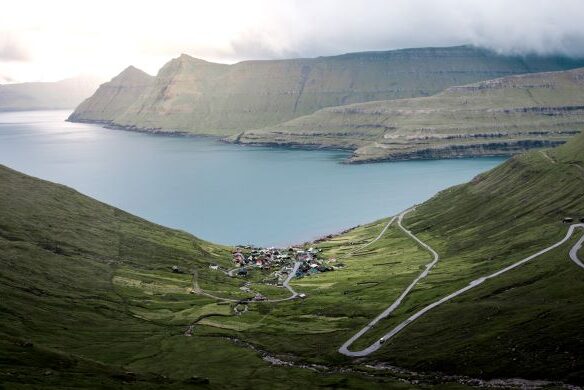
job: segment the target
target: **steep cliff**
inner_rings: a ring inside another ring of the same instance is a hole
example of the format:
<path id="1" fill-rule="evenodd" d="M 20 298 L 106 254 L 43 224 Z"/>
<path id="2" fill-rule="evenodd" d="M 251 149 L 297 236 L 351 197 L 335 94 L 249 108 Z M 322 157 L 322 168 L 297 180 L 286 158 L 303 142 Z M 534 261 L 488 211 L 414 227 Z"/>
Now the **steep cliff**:
<path id="1" fill-rule="evenodd" d="M 398 159 L 450 158 L 470 156 L 515 154 L 531 148 L 552 146 L 562 143 L 575 134 L 581 131 L 584 125 L 584 68 L 565 71 L 539 73 L 506 77 L 453 88 L 431 97 L 372 102 L 323 109 L 311 115 L 260 130 L 247 131 L 229 139 L 233 142 L 248 144 L 266 144 L 311 147 L 330 147 L 350 149 L 355 151 L 350 161 L 357 162 Z"/>
<path id="2" fill-rule="evenodd" d="M 247 61 L 231 65 L 211 63 L 184 55 L 172 60 L 163 67 L 152 83 L 152 89 L 146 84 L 133 104 L 127 106 L 127 101 L 114 95 L 107 96 L 99 91 L 75 111 L 70 120 L 83 121 L 110 121 L 114 125 L 131 128 L 161 131 L 176 131 L 210 135 L 230 135 L 246 130 L 270 126 L 314 112 L 322 108 L 362 102 L 432 95 L 448 87 L 514 74 L 573 68 L 584 65 L 584 60 L 575 60 L 559 57 L 535 57 L 505 56 L 480 48 L 461 46 L 461 47 L 408 49 L 383 52 L 368 52 L 318 58 L 263 61 Z M 109 101 L 107 110 L 93 110 L 93 102 Z"/>
<path id="3" fill-rule="evenodd" d="M 87 122 L 99 122 L 108 123 L 126 111 L 136 100 L 152 83 L 154 78 L 131 65 L 111 80 L 101 85 L 93 95 L 83 101 L 69 118 L 70 121 Z"/>

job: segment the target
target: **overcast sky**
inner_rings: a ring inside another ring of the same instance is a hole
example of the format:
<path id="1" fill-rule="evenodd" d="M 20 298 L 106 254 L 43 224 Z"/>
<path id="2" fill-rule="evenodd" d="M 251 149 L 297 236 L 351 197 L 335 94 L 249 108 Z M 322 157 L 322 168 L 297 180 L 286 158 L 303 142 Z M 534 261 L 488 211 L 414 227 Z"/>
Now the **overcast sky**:
<path id="1" fill-rule="evenodd" d="M 109 79 L 131 63 L 153 75 L 169 59 L 183 53 L 213 61 L 231 63 L 247 59 L 263 59 L 320 56 L 356 51 L 379 50 L 414 47 L 474 44 L 505 52 L 561 53 L 578 56 L 584 54 L 584 0 L 303 0 L 175 0 L 153 1 L 110 0 L 91 1 L 57 0 L 45 1 L 20 0 L 4 2 L 0 9 L 0 82 L 50 81 L 82 74 L 95 74 Z"/>

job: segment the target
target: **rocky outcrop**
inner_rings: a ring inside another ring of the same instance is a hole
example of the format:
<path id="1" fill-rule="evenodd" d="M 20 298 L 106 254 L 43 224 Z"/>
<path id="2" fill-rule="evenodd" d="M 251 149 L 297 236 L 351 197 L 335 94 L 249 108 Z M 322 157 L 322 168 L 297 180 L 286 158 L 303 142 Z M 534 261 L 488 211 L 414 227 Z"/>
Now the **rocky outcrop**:
<path id="1" fill-rule="evenodd" d="M 389 161 L 416 160 L 443 159 L 450 159 L 474 157 L 482 157 L 509 156 L 525 152 L 530 149 L 539 148 L 551 148 L 565 143 L 567 141 L 527 139 L 523 140 L 504 142 L 472 143 L 464 144 L 455 144 L 423 148 L 424 147 L 397 149 L 375 157 L 366 155 L 361 156 L 357 153 L 352 156 L 345 162 L 350 163 L 363 163 Z"/>
<path id="2" fill-rule="evenodd" d="M 213 63 L 182 55 L 166 64 L 152 81 L 142 80 L 141 86 L 135 85 L 132 93 L 116 93 L 117 89 L 110 85 L 105 85 L 75 111 L 70 120 L 108 121 L 113 125 L 163 131 L 180 131 L 209 135 L 232 135 L 247 130 L 271 126 L 312 113 L 323 108 L 362 102 L 415 97 L 432 95 L 449 87 L 507 75 L 546 70 L 560 70 L 584 65 L 584 61 L 553 57 L 535 57 L 503 56 L 487 50 L 466 46 L 459 47 L 408 49 L 383 52 L 369 52 L 317 58 L 264 61 L 246 61 L 231 65 Z"/>
<path id="3" fill-rule="evenodd" d="M 554 146 L 565 141 L 584 128 L 584 68 L 565 71 L 539 73 L 501 78 L 463 86 L 452 87 L 441 93 L 431 97 L 371 102 L 323 109 L 313 114 L 263 129 L 246 131 L 227 141 L 243 144 L 297 146 L 352 149 L 355 153 L 348 162 L 361 162 L 400 159 L 443 158 L 515 154 L 530 148 Z"/>

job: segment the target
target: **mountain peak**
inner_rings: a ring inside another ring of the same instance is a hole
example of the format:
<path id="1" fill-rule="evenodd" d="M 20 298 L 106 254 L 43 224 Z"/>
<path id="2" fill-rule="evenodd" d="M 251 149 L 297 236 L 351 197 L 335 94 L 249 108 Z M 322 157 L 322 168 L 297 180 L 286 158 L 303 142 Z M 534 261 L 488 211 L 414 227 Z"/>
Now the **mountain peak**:
<path id="1" fill-rule="evenodd" d="M 210 62 L 197 58 L 196 58 L 184 53 L 181 53 L 180 56 L 170 61 L 173 62 L 185 63 L 196 64 L 198 63 L 203 64 L 207 64 Z"/>
<path id="2" fill-rule="evenodd" d="M 118 83 L 137 83 L 146 81 L 150 80 L 153 76 L 151 76 L 145 72 L 139 69 L 132 65 L 131 65 L 126 68 L 119 74 L 113 78 L 110 82 L 115 84 Z"/>
<path id="3" fill-rule="evenodd" d="M 118 76 L 125 75 L 145 75 L 149 76 L 147 73 L 136 67 L 132 65 L 130 65 L 121 72 Z"/>

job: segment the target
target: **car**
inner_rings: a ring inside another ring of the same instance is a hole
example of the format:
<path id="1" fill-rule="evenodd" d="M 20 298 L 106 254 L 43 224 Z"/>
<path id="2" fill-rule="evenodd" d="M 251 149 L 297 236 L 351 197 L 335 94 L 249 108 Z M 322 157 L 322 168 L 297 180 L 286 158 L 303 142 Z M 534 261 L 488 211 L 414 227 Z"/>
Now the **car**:
<path id="1" fill-rule="evenodd" d="M 379 340 L 380 345 L 381 344 L 385 343 L 386 340 L 385 337 L 381 337 Z"/>

